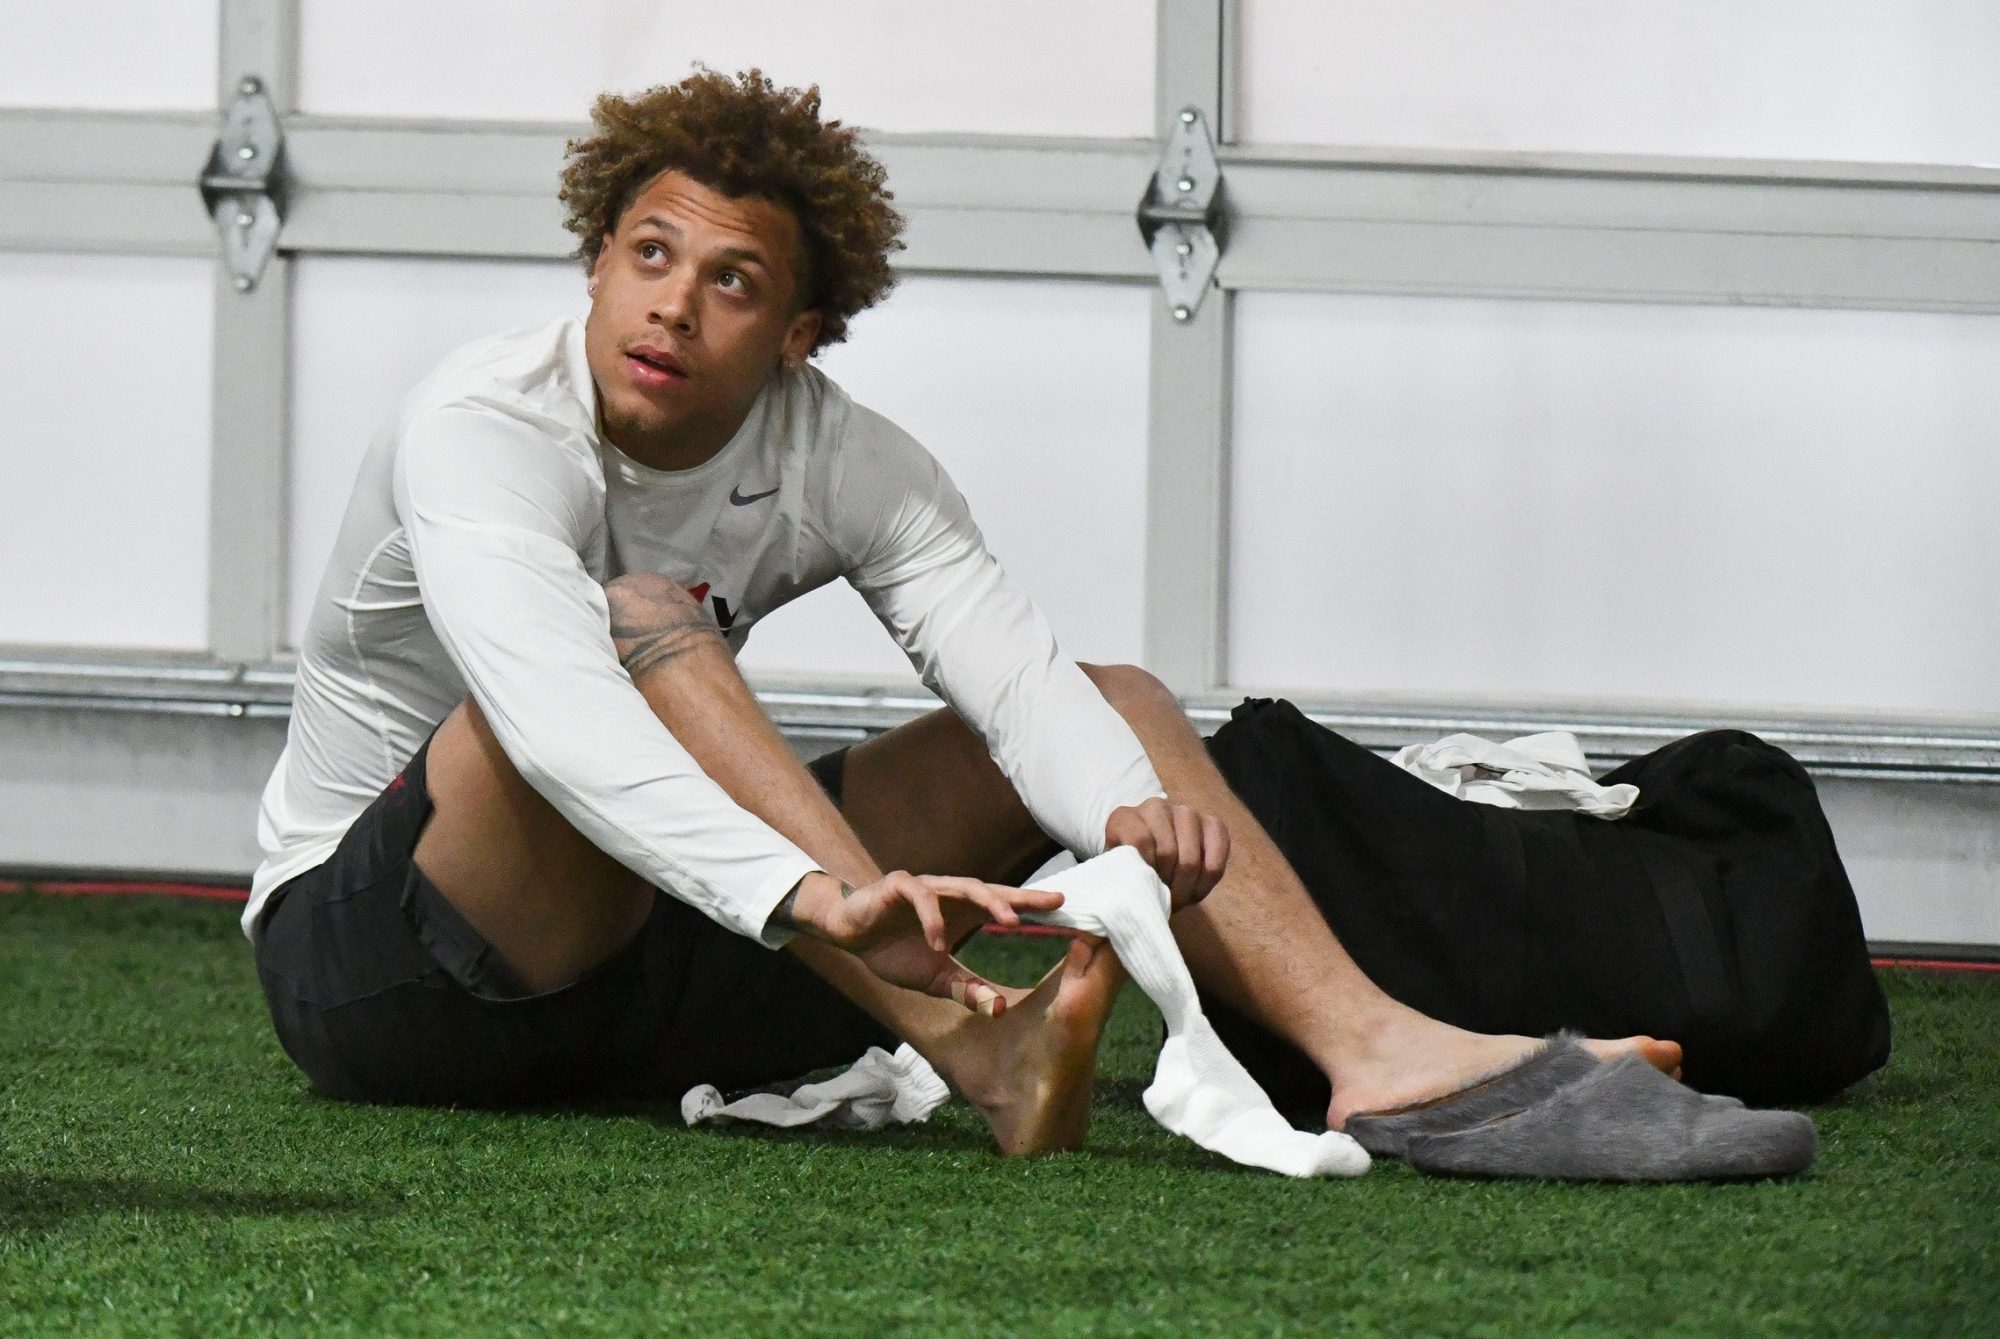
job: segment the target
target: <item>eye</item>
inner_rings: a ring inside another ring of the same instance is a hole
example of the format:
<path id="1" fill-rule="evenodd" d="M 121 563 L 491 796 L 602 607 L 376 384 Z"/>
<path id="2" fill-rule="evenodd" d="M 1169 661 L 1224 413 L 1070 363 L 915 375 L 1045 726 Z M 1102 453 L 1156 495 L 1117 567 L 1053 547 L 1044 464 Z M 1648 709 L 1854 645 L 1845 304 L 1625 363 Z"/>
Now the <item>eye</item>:
<path id="1" fill-rule="evenodd" d="M 666 253 L 665 248 L 657 241 L 651 240 L 640 241 L 636 249 L 636 253 L 641 260 L 650 263 L 665 259 Z"/>
<path id="2" fill-rule="evenodd" d="M 719 273 L 717 282 L 730 291 L 737 292 L 744 291 L 747 287 L 747 282 L 742 274 L 733 270 L 724 270 Z"/>

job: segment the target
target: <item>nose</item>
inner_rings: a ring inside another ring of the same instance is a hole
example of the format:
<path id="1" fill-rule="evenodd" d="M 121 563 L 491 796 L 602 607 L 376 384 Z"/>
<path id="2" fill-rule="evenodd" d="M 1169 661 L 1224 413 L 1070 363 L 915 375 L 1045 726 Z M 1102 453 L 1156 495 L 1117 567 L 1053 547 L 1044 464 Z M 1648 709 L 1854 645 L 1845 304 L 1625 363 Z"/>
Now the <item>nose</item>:
<path id="1" fill-rule="evenodd" d="M 653 322 L 691 336 L 697 328 L 698 278 L 691 266 L 676 266 L 658 280 L 654 288 L 652 310 L 649 315 Z"/>

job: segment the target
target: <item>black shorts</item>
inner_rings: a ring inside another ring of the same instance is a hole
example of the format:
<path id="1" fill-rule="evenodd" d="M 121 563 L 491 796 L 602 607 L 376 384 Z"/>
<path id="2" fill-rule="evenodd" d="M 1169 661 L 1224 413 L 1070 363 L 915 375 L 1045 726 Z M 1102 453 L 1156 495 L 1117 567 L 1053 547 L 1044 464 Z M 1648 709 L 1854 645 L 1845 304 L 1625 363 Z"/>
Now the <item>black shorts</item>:
<path id="1" fill-rule="evenodd" d="M 331 1097 L 359 1102 L 487 1107 L 539 1106 L 632 1099 L 673 1100 L 700 1082 L 728 1090 L 752 1087 L 857 1059 L 871 1045 L 895 1046 L 894 1037 L 788 954 L 765 949 L 663 893 L 633 943 L 568 987 L 538 994 L 528 990 L 413 863 L 412 855 L 432 808 L 425 782 L 426 745 L 354 823 L 329 861 L 280 885 L 260 915 L 255 962 L 280 1042 L 317 1091 Z M 838 802 L 842 755 L 815 762 L 814 772 Z"/>

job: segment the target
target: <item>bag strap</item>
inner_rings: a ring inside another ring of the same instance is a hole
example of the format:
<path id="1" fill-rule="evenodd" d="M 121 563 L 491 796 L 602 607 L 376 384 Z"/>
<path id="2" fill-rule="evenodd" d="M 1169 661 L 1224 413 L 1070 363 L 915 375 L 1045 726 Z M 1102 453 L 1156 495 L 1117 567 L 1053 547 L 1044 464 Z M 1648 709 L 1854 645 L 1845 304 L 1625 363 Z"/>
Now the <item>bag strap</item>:
<path id="1" fill-rule="evenodd" d="M 1487 873 L 1518 897 L 1524 897 L 1527 889 L 1528 873 L 1525 847 L 1519 832 L 1514 825 L 1512 812 L 1490 805 L 1461 801 L 1470 805 L 1472 811 L 1478 813 L 1486 836 L 1488 857 L 1492 864 Z"/>
<path id="2" fill-rule="evenodd" d="M 1530 874 L 1525 843 L 1511 811 L 1480 803 L 1455 801 L 1479 815 L 1486 845 L 1486 876 L 1492 880 L 1495 893 L 1505 898 L 1505 906 L 1526 908 L 1530 902 L 1528 887 Z M 1484 952 L 1475 960 L 1482 965 L 1471 973 L 1480 983 L 1481 995 L 1493 1007 L 1512 1017 L 1520 1012 L 1528 993 L 1528 982 L 1511 972 L 1497 973 L 1491 969 L 1496 955 Z M 1528 923 L 1517 919 L 1509 930 L 1524 943 L 1531 932 Z"/>
<path id="3" fill-rule="evenodd" d="M 1646 887 L 1660 910 L 1679 965 L 1695 1019 L 1716 1022 L 1734 1017 L 1739 1004 L 1721 951 L 1719 938 L 1698 878 L 1683 860 L 1649 859 L 1648 844 L 1641 842 L 1638 834 L 1615 823 L 1605 823 L 1604 830 L 1611 835 L 1610 849 L 1616 851 L 1632 879 Z"/>

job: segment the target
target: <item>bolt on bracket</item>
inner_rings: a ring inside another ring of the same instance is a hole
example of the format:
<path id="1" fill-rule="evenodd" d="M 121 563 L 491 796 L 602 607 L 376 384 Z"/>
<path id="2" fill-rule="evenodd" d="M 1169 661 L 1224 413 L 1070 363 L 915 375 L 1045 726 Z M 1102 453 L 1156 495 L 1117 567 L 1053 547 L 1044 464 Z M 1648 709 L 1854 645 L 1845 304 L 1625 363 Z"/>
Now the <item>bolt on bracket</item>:
<path id="1" fill-rule="evenodd" d="M 235 99 L 223 114 L 217 140 L 199 179 L 200 194 L 219 234 L 223 261 L 238 292 L 253 290 L 276 247 L 287 201 L 284 141 L 277 114 L 260 80 L 252 75 L 240 81 Z"/>
<path id="2" fill-rule="evenodd" d="M 1177 322 L 1191 322 L 1213 284 L 1225 240 L 1221 169 L 1203 116 L 1196 107 L 1181 109 L 1137 211 L 1140 232 L 1152 254 L 1161 284 Z"/>

